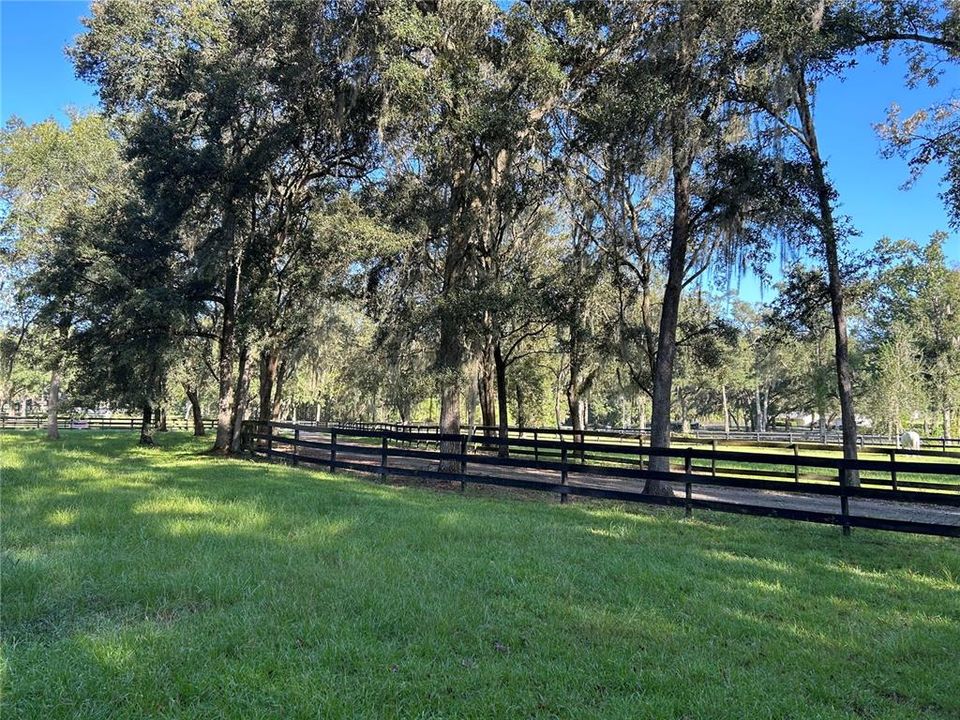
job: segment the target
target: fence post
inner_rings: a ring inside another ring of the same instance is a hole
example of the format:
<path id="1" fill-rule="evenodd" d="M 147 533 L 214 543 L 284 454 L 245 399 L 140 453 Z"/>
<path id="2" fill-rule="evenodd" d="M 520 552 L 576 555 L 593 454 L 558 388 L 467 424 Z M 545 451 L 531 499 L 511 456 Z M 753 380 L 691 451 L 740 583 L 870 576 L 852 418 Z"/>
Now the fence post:
<path id="1" fill-rule="evenodd" d="M 466 469 L 467 436 L 461 435 L 460 444 L 460 453 L 461 457 L 460 464 L 461 486 L 461 492 L 465 491 L 465 481 L 464 477 Z"/>
<path id="2" fill-rule="evenodd" d="M 715 453 L 711 459 L 711 473 L 713 478 L 716 478 L 716 455 L 717 447 L 716 438 L 711 441 L 712 452 Z"/>
<path id="3" fill-rule="evenodd" d="M 273 430 L 272 423 L 268 422 L 267 421 L 266 426 L 268 436 L 267 439 L 267 453 L 268 457 L 272 457 L 273 445 Z"/>
<path id="4" fill-rule="evenodd" d="M 300 438 L 300 430 L 299 426 L 295 426 L 294 431 L 293 459 L 294 466 L 298 466 L 299 462 L 298 454 Z"/>
<path id="5" fill-rule="evenodd" d="M 897 480 L 897 472 L 895 463 L 896 461 L 896 449 L 890 449 L 889 451 L 891 467 L 890 469 L 892 489 L 895 491 L 898 489 Z"/>
<path id="6" fill-rule="evenodd" d="M 535 462 L 539 462 L 539 454 L 538 437 L 538 433 L 536 429 L 534 429 L 533 433 Z"/>
<path id="7" fill-rule="evenodd" d="M 844 536 L 849 536 L 851 533 L 849 518 L 849 504 L 848 499 L 847 472 L 845 468 L 841 466 L 838 473 L 840 486 L 840 491 L 842 526 L 842 532 Z"/>
<path id="8" fill-rule="evenodd" d="M 692 465 L 691 448 L 687 447 L 684 461 L 685 483 L 685 516 L 689 518 L 692 514 Z"/>
<path id="9" fill-rule="evenodd" d="M 380 476 L 381 482 L 385 482 L 387 477 L 386 469 L 387 463 L 388 439 L 385 431 L 382 438 L 381 447 L 381 469 Z"/>
<path id="10" fill-rule="evenodd" d="M 797 443 L 792 443 L 791 445 L 795 459 L 794 470 L 794 475 L 795 483 L 800 483 L 799 464 L 795 461 L 798 456 L 799 452 Z"/>
<path id="11" fill-rule="evenodd" d="M 337 437 L 337 430 L 332 428 L 331 433 L 330 462 L 330 472 L 335 474 L 336 470 Z"/>
<path id="12" fill-rule="evenodd" d="M 566 487 L 568 478 L 568 470 L 567 465 L 568 453 L 566 444 L 562 444 L 561 449 L 561 485 Z M 560 501 L 562 505 L 567 502 L 566 492 L 561 491 Z"/>

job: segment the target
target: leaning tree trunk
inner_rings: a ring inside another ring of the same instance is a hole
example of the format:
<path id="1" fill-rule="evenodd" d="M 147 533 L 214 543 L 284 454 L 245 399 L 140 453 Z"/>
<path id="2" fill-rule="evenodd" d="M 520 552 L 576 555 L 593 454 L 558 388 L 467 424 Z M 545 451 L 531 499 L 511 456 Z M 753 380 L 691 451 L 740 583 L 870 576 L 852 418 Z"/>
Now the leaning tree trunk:
<path id="1" fill-rule="evenodd" d="M 509 430 L 508 419 L 508 391 L 506 375 L 507 366 L 499 339 L 494 344 L 493 352 L 496 380 L 497 401 L 499 422 L 498 429 L 498 435 L 501 441 L 498 448 L 498 457 L 509 457 L 509 446 L 507 442 Z M 520 396 L 518 387 L 518 418 L 520 410 Z"/>
<path id="2" fill-rule="evenodd" d="M 51 373 L 51 379 L 48 397 L 47 428 L 47 438 L 51 440 L 59 439 L 59 434 L 58 421 L 57 417 L 59 408 L 59 400 L 61 379 L 59 362 L 57 362 Z"/>
<path id="3" fill-rule="evenodd" d="M 202 416 L 202 410 L 197 391 L 191 387 L 185 385 L 184 389 L 191 407 L 191 412 L 193 424 L 194 436 L 205 436 L 205 429 Z"/>
<path id="4" fill-rule="evenodd" d="M 809 101 L 808 87 L 802 70 L 797 70 L 797 108 L 810 161 L 818 204 L 820 232 L 828 271 L 828 285 L 836 348 L 836 371 L 841 413 L 843 456 L 847 459 L 857 459 L 857 428 L 853 394 L 853 377 L 850 365 L 844 294 L 838 254 L 838 238 L 832 203 L 832 190 L 826 178 Z M 847 483 L 853 486 L 859 486 L 859 475 L 857 471 L 847 471 Z"/>
<path id="5" fill-rule="evenodd" d="M 676 353 L 676 337 L 690 231 L 691 188 L 690 183 L 690 159 L 678 140 L 674 137 L 672 156 L 673 161 L 674 201 L 667 281 L 664 290 L 653 379 L 651 434 L 651 446 L 655 448 L 670 448 L 672 382 Z M 655 495 L 672 495 L 670 488 L 660 480 L 650 478 L 646 481 L 644 492 Z M 669 456 L 650 456 L 650 469 L 659 472 L 669 472 Z M 681 132 L 675 125 L 674 134 Z"/>

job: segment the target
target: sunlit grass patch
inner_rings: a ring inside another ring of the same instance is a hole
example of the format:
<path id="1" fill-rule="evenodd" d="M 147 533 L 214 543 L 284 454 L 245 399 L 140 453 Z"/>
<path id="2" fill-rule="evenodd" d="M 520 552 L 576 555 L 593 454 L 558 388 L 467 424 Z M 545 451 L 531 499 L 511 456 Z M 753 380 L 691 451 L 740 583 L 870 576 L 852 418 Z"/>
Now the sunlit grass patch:
<path id="1" fill-rule="evenodd" d="M 846 539 L 833 527 L 698 512 L 689 520 L 681 512 L 607 503 L 570 503 L 382 485 L 349 476 L 206 455 L 207 442 L 175 434 L 159 435 L 161 447 L 137 449 L 133 433 L 75 433 L 49 444 L 37 433 L 8 433 L 2 437 L 2 660 L 4 717 L 447 717 L 960 718 L 960 612 L 960 546 L 953 540 L 857 531 Z"/>

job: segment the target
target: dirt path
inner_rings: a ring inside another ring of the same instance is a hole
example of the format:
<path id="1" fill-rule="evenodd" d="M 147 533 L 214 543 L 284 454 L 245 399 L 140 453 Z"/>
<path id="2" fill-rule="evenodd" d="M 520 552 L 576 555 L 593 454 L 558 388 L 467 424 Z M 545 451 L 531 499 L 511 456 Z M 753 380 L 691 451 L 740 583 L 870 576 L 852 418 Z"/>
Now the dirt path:
<path id="1" fill-rule="evenodd" d="M 835 514 L 840 512 L 840 497 L 800 493 L 699 485 L 694 482 L 692 492 L 693 499 L 757 506 L 776 509 L 800 510 Z M 858 498 L 849 498 L 849 509 L 852 516 L 960 526 L 960 507 L 921 504 Z M 467 474 L 496 478 L 506 478 L 556 483 L 560 480 L 558 471 L 475 464 L 467 465 Z M 571 469 L 568 476 L 568 485 L 575 486 L 641 492 L 643 485 L 642 481 L 602 477 Z M 370 466 L 372 473 L 379 467 L 379 456 L 351 451 L 349 444 L 338 445 L 337 454 L 338 460 Z M 423 458 L 391 457 L 387 458 L 389 467 L 417 470 L 436 470 L 437 461 Z M 326 459 L 330 456 L 323 450 L 305 451 L 301 448 L 301 454 Z M 326 436 L 301 432 L 301 440 L 328 440 Z M 683 483 L 671 483 L 675 495 L 682 496 L 684 489 Z M 275 450 L 291 449 L 274 440 Z"/>

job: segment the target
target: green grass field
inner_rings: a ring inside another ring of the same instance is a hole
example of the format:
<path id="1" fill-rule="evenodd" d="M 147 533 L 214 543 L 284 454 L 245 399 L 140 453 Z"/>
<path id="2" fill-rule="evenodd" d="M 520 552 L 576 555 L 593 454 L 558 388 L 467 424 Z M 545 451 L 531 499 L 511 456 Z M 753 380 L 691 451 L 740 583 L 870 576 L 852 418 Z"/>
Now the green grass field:
<path id="1" fill-rule="evenodd" d="M 960 545 L 957 541 L 863 531 L 844 539 L 837 528 L 706 513 L 685 521 L 679 512 L 525 499 L 470 490 L 466 494 L 381 485 L 348 476 L 202 455 L 205 444 L 175 433 L 160 436 L 161 448 L 139 449 L 132 433 L 69 433 L 52 445 L 35 433 L 2 433 L 2 717 L 7 718 L 356 718 L 939 718 L 960 719 Z"/>

